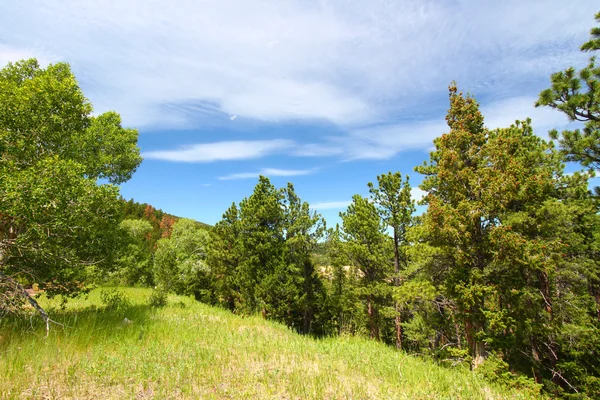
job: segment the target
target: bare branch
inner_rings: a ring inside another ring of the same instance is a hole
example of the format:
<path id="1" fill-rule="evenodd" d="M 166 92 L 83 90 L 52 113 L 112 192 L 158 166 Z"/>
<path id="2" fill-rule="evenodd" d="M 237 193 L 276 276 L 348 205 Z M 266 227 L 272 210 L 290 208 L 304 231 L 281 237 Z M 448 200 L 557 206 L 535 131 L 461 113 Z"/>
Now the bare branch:
<path id="1" fill-rule="evenodd" d="M 44 321 L 46 325 L 46 336 L 48 336 L 50 327 L 50 322 L 58 325 L 65 326 L 49 318 L 47 313 L 38 303 L 27 291 L 23 286 L 12 278 L 6 275 L 0 270 L 0 280 L 4 280 L 14 285 L 20 295 L 24 297 L 35 310 L 39 313 L 41 317 Z"/>

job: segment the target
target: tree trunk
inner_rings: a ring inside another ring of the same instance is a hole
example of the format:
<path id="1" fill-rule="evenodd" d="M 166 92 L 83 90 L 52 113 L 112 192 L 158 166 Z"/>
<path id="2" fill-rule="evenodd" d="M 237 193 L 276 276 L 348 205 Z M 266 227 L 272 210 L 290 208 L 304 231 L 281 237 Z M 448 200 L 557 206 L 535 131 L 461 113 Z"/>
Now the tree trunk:
<path id="1" fill-rule="evenodd" d="M 600 323 L 600 287 L 596 286 L 592 289 L 596 303 L 597 313 L 597 318 Z"/>
<path id="2" fill-rule="evenodd" d="M 487 356 L 487 352 L 485 348 L 485 343 L 481 341 L 475 341 L 474 345 L 473 358 L 473 369 L 474 369 L 481 365 L 485 360 Z"/>
<path id="3" fill-rule="evenodd" d="M 547 273 L 542 272 L 539 274 L 540 286 L 540 291 L 542 295 L 544 304 L 544 308 L 550 315 L 552 318 L 552 313 L 553 311 L 551 297 L 549 279 Z"/>
<path id="4" fill-rule="evenodd" d="M 597 314 L 598 320 L 600 323 L 600 291 L 595 294 L 595 297 L 597 305 Z"/>
<path id="5" fill-rule="evenodd" d="M 313 315 L 314 313 L 314 296 L 313 275 L 314 269 L 313 265 L 310 260 L 305 260 L 303 265 L 304 291 L 306 294 L 306 298 L 304 306 L 303 321 L 303 333 L 307 334 L 311 332 Z"/>
<path id="6" fill-rule="evenodd" d="M 452 320 L 455 330 L 456 339 L 457 343 L 457 347 L 462 350 L 462 343 L 460 331 L 460 327 L 456 320 L 454 309 L 450 308 Z"/>
<path id="7" fill-rule="evenodd" d="M 465 331 L 470 351 L 472 357 L 472 361 L 471 368 L 475 369 L 483 363 L 487 357 L 487 353 L 485 347 L 485 342 L 481 341 L 476 338 L 478 332 L 482 330 L 482 326 L 478 323 L 473 321 L 470 315 L 465 322 Z M 469 314 L 472 315 L 472 309 Z"/>
<path id="8" fill-rule="evenodd" d="M 540 291 L 542 295 L 544 304 L 544 308 L 548 313 L 551 321 L 553 318 L 553 304 L 549 278 L 546 272 L 541 272 L 539 277 L 540 281 Z M 560 376 L 555 373 L 557 362 L 558 364 L 557 347 L 558 347 L 554 339 L 551 334 L 547 339 L 546 346 L 549 351 L 548 359 L 550 364 L 550 368 L 553 372 L 553 376 L 552 381 L 557 384 L 561 383 Z"/>
<path id="9" fill-rule="evenodd" d="M 395 226 L 393 230 L 394 250 L 394 271 L 395 275 L 393 281 L 396 288 L 400 285 L 399 272 L 399 248 L 397 228 Z M 402 337 L 401 312 L 398 302 L 396 300 L 395 305 L 395 311 L 396 315 L 395 319 L 396 335 L 396 346 L 398 349 L 402 349 Z"/>
<path id="10" fill-rule="evenodd" d="M 375 320 L 376 313 L 376 309 L 372 303 L 372 297 L 370 294 L 368 297 L 368 311 L 370 330 L 370 337 L 376 339 L 376 340 L 380 340 L 379 330 L 377 324 Z"/>
<path id="11" fill-rule="evenodd" d="M 401 316 L 401 312 L 398 305 L 397 301 L 395 307 L 396 315 L 395 319 L 396 331 L 396 346 L 398 349 L 402 349 L 402 331 Z"/>
<path id="12" fill-rule="evenodd" d="M 538 349 L 536 343 L 534 339 L 531 339 L 531 348 L 532 358 L 537 365 L 533 365 L 533 372 L 536 383 L 541 384 L 542 384 L 543 378 L 541 373 L 539 369 L 539 364 L 540 366 L 541 362 Z"/>

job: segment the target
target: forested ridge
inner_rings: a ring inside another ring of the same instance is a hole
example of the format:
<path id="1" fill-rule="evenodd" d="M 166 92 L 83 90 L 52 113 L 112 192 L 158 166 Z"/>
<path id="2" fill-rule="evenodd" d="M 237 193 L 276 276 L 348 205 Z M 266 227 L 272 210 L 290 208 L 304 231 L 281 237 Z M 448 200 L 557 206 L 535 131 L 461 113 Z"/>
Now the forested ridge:
<path id="1" fill-rule="evenodd" d="M 422 179 L 424 213 L 417 214 L 408 172 L 385 172 L 364 184 L 370 196 L 355 195 L 347 209 L 340 213 L 341 224 L 332 227 L 298 195 L 292 183 L 279 189 L 262 175 L 251 194 L 232 203 L 213 227 L 119 197 L 118 185 L 130 179 L 141 161 L 136 130 L 123 128 L 118 113 L 110 112 L 96 116 L 65 62 L 42 68 L 34 59 L 9 64 L 0 71 L 0 326 L 30 312 L 24 305 L 31 304 L 45 321 L 47 331 L 60 322 L 38 304 L 28 289 L 33 287 L 47 296 L 75 297 L 101 285 L 154 287 L 153 306 L 164 306 L 168 294 L 185 295 L 240 315 L 258 315 L 285 325 L 302 334 L 318 337 L 361 336 L 431 360 L 448 368 L 469 369 L 483 379 L 528 393 L 577 398 L 600 398 L 600 191 L 588 184 L 600 165 L 600 70 L 593 55 L 600 49 L 600 27 L 595 27 L 581 49 L 592 54 L 588 65 L 579 70 L 569 68 L 550 77 L 549 88 L 540 93 L 536 106 L 553 108 L 580 123 L 581 129 L 558 132 L 534 132 L 530 120 L 518 121 L 506 128 L 488 129 L 475 95 L 462 93 L 457 83 L 450 83 L 448 94 L 447 131 L 435 139 L 428 159 L 413 169 Z M 566 163 L 579 166 L 579 172 L 565 173 Z"/>

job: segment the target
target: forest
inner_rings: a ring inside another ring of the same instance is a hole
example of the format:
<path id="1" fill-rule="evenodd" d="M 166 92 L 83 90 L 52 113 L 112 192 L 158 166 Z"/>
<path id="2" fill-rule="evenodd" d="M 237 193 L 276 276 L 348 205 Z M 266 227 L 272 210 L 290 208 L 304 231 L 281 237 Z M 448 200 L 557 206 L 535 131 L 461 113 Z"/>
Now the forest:
<path id="1" fill-rule="evenodd" d="M 600 191 L 588 183 L 600 166 L 600 70 L 594 55 L 600 48 L 600 25 L 580 49 L 591 54 L 588 66 L 554 73 L 535 106 L 548 107 L 579 123 L 579 129 L 534 133 L 530 120 L 517 121 L 506 128 L 488 129 L 474 94 L 464 94 L 453 81 L 448 90 L 447 132 L 440 132 L 427 159 L 413 170 L 424 178 L 419 188 L 426 194 L 418 205 L 411 195 L 410 171 L 384 171 L 365 184 L 370 196 L 355 195 L 336 226 L 331 226 L 297 194 L 293 184 L 278 188 L 262 175 L 251 194 L 232 203 L 215 226 L 172 215 L 148 205 L 120 198 L 118 185 L 130 179 L 142 161 L 135 129 L 124 128 L 116 111 L 95 115 L 66 62 L 43 67 L 34 59 L 11 63 L 0 70 L 0 332 L 17 319 L 39 315 L 47 332 L 61 328 L 61 321 L 37 302 L 35 293 L 63 299 L 77 298 L 100 286 L 153 287 L 152 304 L 164 306 L 169 295 L 193 296 L 194 300 L 244 316 L 257 316 L 283 324 L 299 334 L 320 338 L 355 336 L 381 342 L 404 353 L 434 361 L 445 368 L 470 370 L 493 383 L 546 396 L 572 398 L 600 398 Z M 577 167 L 578 172 L 565 173 L 566 166 Z M 416 213 L 417 205 L 425 206 L 423 214 Z"/>

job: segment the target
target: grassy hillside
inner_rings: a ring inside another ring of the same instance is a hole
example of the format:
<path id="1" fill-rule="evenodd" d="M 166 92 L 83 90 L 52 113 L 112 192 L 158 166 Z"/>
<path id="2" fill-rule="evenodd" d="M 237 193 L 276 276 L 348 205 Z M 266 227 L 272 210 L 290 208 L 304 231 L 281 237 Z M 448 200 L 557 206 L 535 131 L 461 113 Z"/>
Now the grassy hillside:
<path id="1" fill-rule="evenodd" d="M 469 399 L 526 398 L 523 394 L 505 391 L 482 382 L 467 371 L 450 370 L 397 352 L 378 343 L 356 338 L 337 338 L 317 340 L 297 335 L 285 327 L 256 317 L 243 318 L 222 310 L 209 307 L 183 297 L 171 296 L 167 308 L 153 309 L 146 305 L 151 292 L 146 289 L 120 289 L 132 303 L 111 309 L 104 309 L 100 289 L 92 292 L 88 299 L 70 302 L 64 310 L 53 309 L 53 318 L 64 323 L 65 327 L 54 326 L 48 338 L 44 338 L 44 327 L 35 319 L 23 321 L 7 320 L 0 321 L 0 398 L 176 398 L 196 398 L 219 399 L 233 398 L 314 399 L 426 399 L 460 398 Z M 45 307 L 56 307 L 60 303 L 40 299 Z"/>

